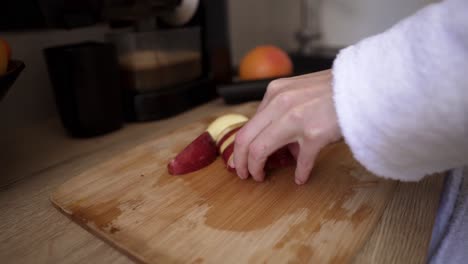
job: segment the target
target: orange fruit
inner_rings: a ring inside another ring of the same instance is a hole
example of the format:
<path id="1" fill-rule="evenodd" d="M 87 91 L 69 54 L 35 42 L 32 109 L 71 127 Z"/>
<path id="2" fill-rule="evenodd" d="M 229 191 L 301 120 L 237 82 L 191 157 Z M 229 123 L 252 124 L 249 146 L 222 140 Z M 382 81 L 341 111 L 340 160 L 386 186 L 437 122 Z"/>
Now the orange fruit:
<path id="1" fill-rule="evenodd" d="M 293 65 L 291 60 L 287 53 L 280 48 L 270 45 L 265 46 L 258 46 L 246 54 L 241 61 L 239 68 L 239 77 L 243 80 L 252 80 L 276 78 L 293 75 Z"/>
<path id="2" fill-rule="evenodd" d="M 0 38 L 0 43 L 2 43 L 5 47 L 7 52 L 7 56 L 8 60 L 11 60 L 12 52 L 11 48 L 7 41 L 3 39 Z"/>
<path id="3" fill-rule="evenodd" d="M 9 59 L 8 58 L 8 51 L 6 45 L 4 45 L 1 41 L 0 43 L 0 75 L 4 75 L 6 73 Z"/>

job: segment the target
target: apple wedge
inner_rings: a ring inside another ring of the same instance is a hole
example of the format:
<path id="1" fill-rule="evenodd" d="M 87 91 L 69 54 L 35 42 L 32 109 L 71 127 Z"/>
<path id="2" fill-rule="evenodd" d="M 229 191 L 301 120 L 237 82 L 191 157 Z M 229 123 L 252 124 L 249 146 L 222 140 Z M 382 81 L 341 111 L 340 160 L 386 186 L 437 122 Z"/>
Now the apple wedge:
<path id="1" fill-rule="evenodd" d="M 235 124 L 227 128 L 222 132 L 221 133 L 216 141 L 216 143 L 218 147 L 219 148 L 235 133 L 242 128 L 242 127 L 245 123 L 246 122 L 241 122 L 243 123 Z"/>
<path id="2" fill-rule="evenodd" d="M 265 165 L 265 169 L 269 170 L 282 168 L 285 167 L 294 165 L 296 162 L 294 158 L 291 153 L 287 147 L 284 147 L 279 149 L 271 155 L 269 157 Z"/>
<path id="3" fill-rule="evenodd" d="M 215 120 L 208 126 L 207 130 L 198 137 L 186 147 L 173 159 L 168 163 L 168 170 L 171 175 L 180 175 L 190 173 L 196 171 L 205 167 L 212 163 L 218 156 L 218 150 L 216 142 L 223 135 L 223 131 L 229 132 L 228 128 L 241 127 L 238 125 L 246 122 L 248 118 L 242 115 L 236 114 L 228 114 L 220 117 Z"/>
<path id="4" fill-rule="evenodd" d="M 222 116 L 221 116 L 214 120 L 208 127 L 206 131 L 211 135 L 216 142 L 220 139 L 220 137 L 224 131 L 228 128 L 235 126 L 237 124 L 244 123 L 248 121 L 248 117 L 238 114 L 227 114 Z"/>
<path id="5" fill-rule="evenodd" d="M 209 133 L 205 131 L 198 137 L 180 152 L 176 157 L 169 162 L 168 166 L 168 170 L 171 175 L 180 175 L 185 174 L 196 171 L 212 163 L 217 158 L 218 154 L 217 148 L 215 142 L 212 137 Z"/>
<path id="6" fill-rule="evenodd" d="M 292 155 L 287 148 L 288 147 L 284 147 L 279 149 L 275 152 L 269 156 L 265 164 L 265 169 L 268 170 L 277 169 L 285 167 L 294 165 L 296 161 Z M 229 171 L 235 171 L 235 168 L 229 167 L 229 161 L 233 159 L 234 144 L 230 144 L 224 151 L 221 155 Z"/>
<path id="7" fill-rule="evenodd" d="M 229 160 L 233 159 L 234 146 L 235 136 L 242 126 L 231 128 L 231 131 L 228 131 L 221 140 L 217 143 L 218 150 L 223 160 L 227 166 L 230 171 L 235 171 L 235 169 L 228 166 Z M 272 169 L 276 169 L 289 166 L 295 164 L 295 160 L 290 152 L 287 147 L 283 147 L 272 154 L 268 158 L 265 165 L 265 169 L 269 170 Z"/>
<path id="8" fill-rule="evenodd" d="M 168 163 L 168 170 L 171 175 L 180 175 L 190 173 L 196 171 L 205 167 L 212 163 L 217 157 L 219 153 L 226 165 L 233 157 L 235 136 L 238 132 L 249 119 L 245 116 L 237 114 L 228 114 L 220 117 L 215 120 L 208 126 L 207 130 L 198 137 L 186 147 L 173 159 Z M 288 166 L 295 163 L 294 159 L 287 148 L 284 147 L 272 154 L 267 160 L 265 165 L 265 169 L 269 170 Z M 235 169 L 228 166 L 227 169 L 235 172 Z"/>

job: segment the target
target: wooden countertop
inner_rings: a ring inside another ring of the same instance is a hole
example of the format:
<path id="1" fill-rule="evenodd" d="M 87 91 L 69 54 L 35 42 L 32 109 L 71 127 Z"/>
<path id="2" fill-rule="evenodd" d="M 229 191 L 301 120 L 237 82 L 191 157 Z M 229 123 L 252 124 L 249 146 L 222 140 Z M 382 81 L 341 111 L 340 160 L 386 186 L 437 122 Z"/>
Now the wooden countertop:
<path id="1" fill-rule="evenodd" d="M 219 111 L 228 111 L 229 107 L 217 100 L 170 119 L 161 121 L 126 125 L 123 129 L 107 135 L 91 139 L 72 139 L 66 136 L 60 126 L 58 119 L 17 131 L 0 139 L 1 152 L 0 161 L 2 172 L 0 183 L 3 187 L 0 193 L 0 258 L 3 263 L 127 263 L 131 262 L 128 258 L 66 218 L 53 207 L 49 200 L 50 193 L 61 184 L 91 167 L 137 145 L 165 134 L 175 129 Z M 370 239 L 356 258 L 356 263 L 397 263 L 401 262 L 424 263 L 442 187 L 442 176 L 432 176 L 419 183 L 399 183 L 395 195 L 387 206 L 387 210 Z M 13 180 L 18 182 L 8 185 L 4 184 Z"/>

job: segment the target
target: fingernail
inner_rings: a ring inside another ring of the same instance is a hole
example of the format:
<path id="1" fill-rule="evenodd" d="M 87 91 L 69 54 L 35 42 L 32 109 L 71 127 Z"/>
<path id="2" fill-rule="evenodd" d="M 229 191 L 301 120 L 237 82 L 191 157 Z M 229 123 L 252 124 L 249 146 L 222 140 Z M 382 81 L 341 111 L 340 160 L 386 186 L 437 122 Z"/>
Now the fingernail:
<path id="1" fill-rule="evenodd" d="M 235 168 L 235 166 L 232 157 L 230 160 L 229 158 L 228 165 L 229 167 L 234 168 Z"/>
<path id="2" fill-rule="evenodd" d="M 263 175 L 259 175 L 259 176 L 253 179 L 258 182 L 263 182 L 264 178 L 264 176 Z"/>
<path id="3" fill-rule="evenodd" d="M 295 178 L 295 183 L 299 185 L 302 185 L 304 182 L 301 180 L 297 178 Z"/>
<path id="4" fill-rule="evenodd" d="M 243 171 L 239 174 L 241 179 L 247 179 L 249 175 L 248 171 Z"/>

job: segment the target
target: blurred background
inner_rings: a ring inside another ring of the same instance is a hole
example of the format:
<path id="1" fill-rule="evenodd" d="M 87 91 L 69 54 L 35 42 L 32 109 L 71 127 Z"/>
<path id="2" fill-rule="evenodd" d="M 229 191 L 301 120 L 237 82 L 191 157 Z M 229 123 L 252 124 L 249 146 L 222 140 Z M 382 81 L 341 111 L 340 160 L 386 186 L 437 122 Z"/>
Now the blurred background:
<path id="1" fill-rule="evenodd" d="M 8 95 L 0 104 L 1 132 L 14 131 L 16 127 L 26 126 L 33 122 L 40 122 L 53 116 L 58 116 L 53 99 L 52 89 L 42 51 L 46 47 L 62 44 L 78 42 L 85 40 L 104 40 L 106 34 L 109 30 L 108 26 L 103 24 L 73 29 L 44 29 L 9 31 L 0 32 L 0 36 L 6 39 L 14 49 L 14 57 L 27 63 L 27 68 L 17 81 Z M 273 44 L 287 50 L 293 50 L 299 48 L 295 36 L 300 27 L 300 20 L 301 4 L 299 0 L 228 0 L 229 31 L 232 61 L 234 65 L 238 64 L 242 56 L 249 50 L 258 45 L 265 44 Z M 411 14 L 423 6 L 431 2 L 430 0 L 327 0 L 322 3 L 319 12 L 323 44 L 335 47 L 346 46 L 354 43 L 365 37 L 378 33 L 388 28 L 399 20 Z"/>
<path id="2" fill-rule="evenodd" d="M 263 45 L 274 46 L 290 54 L 297 74 L 329 68 L 338 50 L 364 38 L 386 30 L 398 21 L 433 1 L 429 0 L 288 0 L 183 0 L 106 0 L 112 7 L 103 20 L 96 11 L 102 7 L 99 0 L 81 1 L 75 5 L 63 0 L 17 0 L 0 4 L 0 38 L 7 41 L 12 50 L 12 59 L 23 61 L 26 67 L 0 103 L 0 146 L 4 151 L 0 152 L 1 167 L 21 169 L 22 165 L 14 162 L 20 157 L 27 157 L 30 148 L 36 148 L 51 152 L 50 144 L 57 144 L 54 138 L 65 138 L 65 130 L 57 124 L 59 119 L 71 136 L 94 136 L 120 128 L 125 122 L 158 120 L 179 113 L 216 97 L 216 93 L 233 98 L 233 103 L 261 98 L 269 79 L 262 81 L 239 81 L 237 69 L 244 56 L 254 48 Z M 182 2 L 188 2 L 189 14 L 192 2 L 200 6 L 196 14 L 187 19 L 177 9 Z M 148 13 L 146 8 L 125 8 L 136 3 L 151 3 L 156 11 Z M 119 72 L 121 85 L 130 87 L 121 96 L 117 76 Z M 151 68 L 155 61 L 153 57 L 157 57 L 156 62 L 169 66 L 162 69 Z M 125 117 L 121 117 L 120 98 L 124 99 Z M 56 7 L 65 4 L 71 9 L 62 11 Z M 40 132 L 41 142 L 31 136 Z M 51 120 L 57 120 L 51 125 L 41 125 Z M 58 150 L 54 157 L 64 156 Z M 115 52 L 119 55 L 118 59 L 111 57 Z M 112 47 L 102 43 L 111 41 Z M 152 19 L 156 13 L 159 21 Z M 148 49 L 155 52 L 145 54 Z"/>

